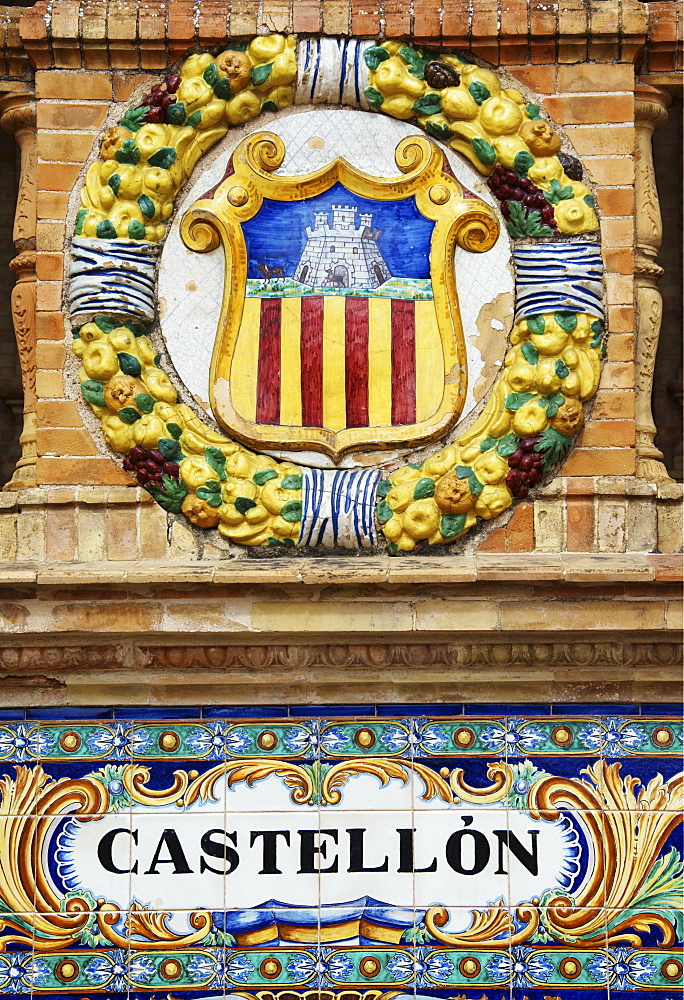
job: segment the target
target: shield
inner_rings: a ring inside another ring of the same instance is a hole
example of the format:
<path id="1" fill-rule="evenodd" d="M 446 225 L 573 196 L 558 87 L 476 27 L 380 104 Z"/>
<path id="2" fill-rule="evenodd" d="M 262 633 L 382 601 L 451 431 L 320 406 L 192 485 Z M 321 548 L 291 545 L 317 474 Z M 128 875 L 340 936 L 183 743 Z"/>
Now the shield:
<path id="1" fill-rule="evenodd" d="M 454 259 L 456 245 L 474 253 L 491 249 L 499 234 L 498 220 L 488 205 L 460 187 L 435 142 L 413 135 L 398 144 L 394 154 L 400 174 L 391 178 L 370 177 L 341 158 L 312 173 L 293 177 L 274 174 L 284 160 L 285 146 L 277 135 L 261 132 L 248 137 L 235 150 L 224 179 L 210 195 L 194 203 L 182 220 L 181 235 L 189 249 L 206 253 L 223 243 L 226 263 L 224 294 L 210 372 L 210 400 L 216 419 L 229 433 L 251 447 L 324 452 L 335 461 L 351 450 L 366 451 L 426 443 L 443 435 L 459 418 L 467 390 L 466 353 L 455 282 Z"/>

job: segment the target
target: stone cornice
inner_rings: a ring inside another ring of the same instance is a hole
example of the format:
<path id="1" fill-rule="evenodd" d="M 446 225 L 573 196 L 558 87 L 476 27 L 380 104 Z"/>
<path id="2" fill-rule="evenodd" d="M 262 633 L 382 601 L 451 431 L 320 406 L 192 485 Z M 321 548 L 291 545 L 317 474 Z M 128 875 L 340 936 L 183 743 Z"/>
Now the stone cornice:
<path id="1" fill-rule="evenodd" d="M 96 50 L 108 50 L 110 69 L 156 69 L 173 60 L 194 45 L 213 47 L 230 35 L 239 37 L 272 30 L 305 33 L 350 34 L 362 37 L 411 37 L 418 43 L 473 49 L 489 62 L 511 63 L 504 53 L 507 46 L 515 47 L 518 63 L 530 61 L 529 47 L 552 40 L 560 46 L 576 46 L 579 39 L 591 37 L 599 42 L 614 43 L 617 51 L 608 57 L 631 61 L 647 40 L 651 10 L 639 0 L 606 0 L 599 4 L 541 6 L 532 0 L 513 6 L 506 0 L 499 0 L 482 11 L 469 0 L 438 0 L 430 11 L 392 13 L 385 11 L 385 4 L 359 5 L 352 0 L 320 5 L 319 12 L 296 2 L 288 6 L 267 0 L 218 5 L 213 8 L 191 0 L 104 1 L 83 7 L 60 0 L 39 0 L 21 19 L 21 37 L 35 67 L 102 68 L 102 60 L 89 57 Z M 658 37 L 659 54 L 676 46 L 676 22 L 660 17 Z"/>
<path id="2" fill-rule="evenodd" d="M 684 578 L 681 556 L 660 554 L 562 553 L 556 554 L 522 553 L 496 554 L 480 553 L 473 556 L 394 558 L 388 556 L 267 558 L 254 557 L 216 561 L 144 560 L 65 563 L 59 562 L 0 562 L 0 588 L 31 585 L 39 589 L 55 587 L 81 588 L 149 585 L 230 586 L 308 588 L 398 585 L 445 586 L 477 583 L 526 584 L 540 585 L 565 583 L 582 587 L 637 583 L 678 583 Z"/>

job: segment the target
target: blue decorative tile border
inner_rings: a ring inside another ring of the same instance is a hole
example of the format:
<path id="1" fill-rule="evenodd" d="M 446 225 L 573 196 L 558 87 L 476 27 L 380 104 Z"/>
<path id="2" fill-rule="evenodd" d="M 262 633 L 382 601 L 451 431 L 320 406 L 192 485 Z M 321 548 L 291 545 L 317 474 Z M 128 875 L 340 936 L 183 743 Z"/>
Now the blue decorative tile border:
<path id="1" fill-rule="evenodd" d="M 315 709 L 41 710 L 0 718 L 0 993 L 41 995 L 238 996 L 269 1000 L 393 1000 L 406 995 L 469 1000 L 615 999 L 637 993 L 673 1000 L 684 992 L 683 721 L 675 706 L 571 707 L 432 706 Z"/>

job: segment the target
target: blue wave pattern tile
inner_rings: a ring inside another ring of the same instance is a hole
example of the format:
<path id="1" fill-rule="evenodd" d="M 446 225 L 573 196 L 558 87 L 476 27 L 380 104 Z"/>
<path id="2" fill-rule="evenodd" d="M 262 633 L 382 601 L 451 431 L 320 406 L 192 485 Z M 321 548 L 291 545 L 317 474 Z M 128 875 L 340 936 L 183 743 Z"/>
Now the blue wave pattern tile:
<path id="1" fill-rule="evenodd" d="M 387 706 L 245 711 L 237 709 L 133 710 L 21 713 L 0 720 L 0 995 L 162 998 L 253 996 L 259 1000 L 455 1000 L 619 1000 L 639 996 L 675 1000 L 684 997 L 683 725 L 673 706 L 563 710 L 561 706 Z"/>

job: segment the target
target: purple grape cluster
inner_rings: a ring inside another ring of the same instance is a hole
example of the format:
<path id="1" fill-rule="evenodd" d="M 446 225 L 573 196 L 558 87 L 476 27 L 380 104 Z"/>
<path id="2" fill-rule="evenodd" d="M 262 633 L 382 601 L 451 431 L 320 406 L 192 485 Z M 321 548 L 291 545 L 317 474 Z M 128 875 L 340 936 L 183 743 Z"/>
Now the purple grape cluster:
<path id="1" fill-rule="evenodd" d="M 141 106 L 148 108 L 144 118 L 145 123 L 163 124 L 168 121 L 166 113 L 168 108 L 177 102 L 174 96 L 182 80 L 178 74 L 167 74 L 162 84 L 155 84 L 148 95 L 143 99 Z"/>
<path id="2" fill-rule="evenodd" d="M 541 218 L 542 223 L 553 229 L 554 235 L 560 235 L 555 223 L 554 209 L 547 199 L 543 191 L 535 185 L 529 178 L 519 176 L 514 170 L 509 170 L 502 165 L 498 165 L 488 180 L 488 186 L 500 202 L 502 212 L 507 221 L 510 217 L 509 202 L 520 202 L 527 211 L 538 211 Z"/>
<path id="3" fill-rule="evenodd" d="M 166 460 L 160 451 L 146 449 L 135 445 L 124 459 L 123 464 L 125 470 L 136 476 L 140 485 L 146 487 L 151 486 L 163 490 L 162 476 L 167 475 L 175 479 L 179 477 L 179 468 L 178 463 Z"/>
<path id="4" fill-rule="evenodd" d="M 512 494 L 519 498 L 524 498 L 528 495 L 530 488 L 537 484 L 543 477 L 545 457 L 544 453 L 534 451 L 540 437 L 529 437 L 521 440 L 518 447 L 508 458 L 510 470 L 506 478 L 506 483 Z"/>

